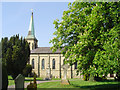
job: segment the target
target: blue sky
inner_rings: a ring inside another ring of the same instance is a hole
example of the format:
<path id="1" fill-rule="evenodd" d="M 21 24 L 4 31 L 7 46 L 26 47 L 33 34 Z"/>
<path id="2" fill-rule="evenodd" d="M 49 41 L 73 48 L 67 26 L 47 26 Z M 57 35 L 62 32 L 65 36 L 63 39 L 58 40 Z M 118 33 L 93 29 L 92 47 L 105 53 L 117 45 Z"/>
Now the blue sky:
<path id="1" fill-rule="evenodd" d="M 43 47 L 49 47 L 53 45 L 51 44 L 49 44 L 50 39 L 54 38 L 53 37 L 53 33 L 56 29 L 54 27 L 53 21 L 57 19 L 61 20 L 62 15 L 64 10 L 68 10 L 68 2 L 33 2 L 3 2 L 2 5 L 2 37 L 10 37 L 14 35 L 19 34 L 21 36 L 25 37 L 27 36 L 30 22 L 31 14 L 31 9 L 33 9 L 34 17 L 34 23 L 35 31 L 35 35 L 38 40 L 38 46 Z"/>

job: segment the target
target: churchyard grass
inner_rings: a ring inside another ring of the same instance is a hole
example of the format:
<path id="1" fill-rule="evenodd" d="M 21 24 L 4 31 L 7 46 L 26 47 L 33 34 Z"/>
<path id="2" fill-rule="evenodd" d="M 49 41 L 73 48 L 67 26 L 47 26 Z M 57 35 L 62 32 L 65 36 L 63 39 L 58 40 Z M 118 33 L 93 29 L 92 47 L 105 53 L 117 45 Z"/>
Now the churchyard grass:
<path id="1" fill-rule="evenodd" d="M 118 82 L 113 80 L 109 80 L 102 82 L 92 81 L 94 82 L 89 81 L 85 81 L 78 79 L 74 79 L 70 81 L 70 85 L 62 85 L 60 81 L 56 82 L 51 82 L 41 83 L 37 85 L 37 88 L 80 88 L 84 90 L 85 88 L 85 90 L 89 89 L 92 90 L 90 89 L 95 90 L 102 90 L 100 89 L 105 90 L 120 90 L 120 82 Z"/>
<path id="2" fill-rule="evenodd" d="M 9 74 L 8 79 L 9 84 L 7 85 L 14 85 L 15 84 L 14 81 L 10 75 Z M 32 77 L 25 77 L 25 83 L 28 82 L 33 81 L 34 78 Z M 44 79 L 40 77 L 37 77 L 36 80 L 39 81 L 37 80 L 41 81 Z M 52 80 L 62 80 L 59 78 L 52 78 Z"/>
<path id="3" fill-rule="evenodd" d="M 9 74 L 8 79 L 8 80 L 12 79 L 12 78 Z"/>
<path id="4" fill-rule="evenodd" d="M 8 85 L 14 85 L 14 81 L 12 77 L 10 76 L 8 76 Z"/>
<path id="5" fill-rule="evenodd" d="M 9 74 L 8 79 L 8 83 L 9 87 L 10 85 L 14 85 L 15 84 L 13 79 Z M 29 83 L 27 82 L 33 81 L 34 78 L 32 77 L 25 77 L 25 79 L 24 83 Z M 35 79 L 37 80 L 43 80 L 43 79 L 38 77 L 38 78 Z"/>
<path id="6" fill-rule="evenodd" d="M 28 80 L 29 81 L 34 79 L 34 77 L 25 77 L 26 82 Z M 36 80 L 43 80 L 43 78 L 39 77 L 37 77 Z"/>
<path id="7" fill-rule="evenodd" d="M 8 80 L 8 86 L 16 84 L 14 82 L 14 80 Z M 27 83 L 31 81 L 29 81 L 24 81 L 24 83 Z"/>
<path id="8" fill-rule="evenodd" d="M 61 80 L 61 78 L 53 78 L 50 80 Z"/>
<path id="9" fill-rule="evenodd" d="M 77 78 L 73 79 L 69 79 L 70 81 L 70 85 L 62 85 L 60 81 L 53 82 L 49 82 L 37 84 L 37 88 L 80 88 L 82 90 L 82 89 L 85 90 L 90 90 L 88 89 L 93 90 L 120 90 L 120 82 L 115 81 L 113 80 L 109 80 L 101 82 L 93 81 L 94 82 L 88 81 L 84 81 L 80 79 L 75 79 Z M 14 85 L 14 81 L 11 76 L 8 76 L 9 84 L 10 85 Z M 30 82 L 30 80 L 33 80 L 33 77 L 25 77 L 26 81 L 25 79 L 25 83 L 28 82 Z M 59 80 L 61 79 L 55 78 L 51 79 L 54 80 Z M 37 80 L 44 80 L 41 78 L 37 78 Z"/>
<path id="10" fill-rule="evenodd" d="M 8 87 L 10 85 L 14 85 L 14 83 L 15 85 L 14 80 L 8 80 Z"/>

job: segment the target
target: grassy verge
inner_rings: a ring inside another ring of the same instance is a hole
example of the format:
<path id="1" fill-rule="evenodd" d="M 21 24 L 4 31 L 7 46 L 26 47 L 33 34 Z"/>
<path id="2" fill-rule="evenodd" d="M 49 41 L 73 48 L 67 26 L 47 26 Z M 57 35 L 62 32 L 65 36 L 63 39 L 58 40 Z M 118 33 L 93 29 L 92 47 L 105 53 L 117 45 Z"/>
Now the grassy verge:
<path id="1" fill-rule="evenodd" d="M 34 80 L 34 77 L 25 77 L 25 81 L 26 81 L 29 80 L 27 81 Z M 43 80 L 43 78 L 39 77 L 37 77 L 36 80 Z"/>
<path id="2" fill-rule="evenodd" d="M 56 82 L 51 82 L 41 83 L 37 85 L 37 88 L 75 88 L 71 85 L 62 85 L 60 82 L 60 81 Z"/>
<path id="3" fill-rule="evenodd" d="M 61 78 L 53 78 L 50 80 L 61 80 Z"/>
<path id="4" fill-rule="evenodd" d="M 15 83 L 12 77 L 10 76 L 8 76 L 8 86 L 12 85 L 16 84 Z M 33 81 L 34 78 L 32 77 L 25 77 L 25 79 L 24 83 L 26 83 L 32 81 Z M 38 78 L 35 79 L 37 80 L 43 80 L 43 79 L 38 77 Z"/>
<path id="5" fill-rule="evenodd" d="M 79 88 L 85 90 L 83 89 L 88 90 L 88 89 L 91 90 L 120 90 L 120 82 L 118 82 L 110 80 L 102 82 L 97 82 L 93 81 L 95 82 L 85 81 L 78 79 L 79 80 L 75 79 L 77 80 L 70 81 L 70 85 L 62 85 L 60 81 L 56 82 L 51 82 L 41 83 L 37 85 L 37 88 Z"/>
<path id="6" fill-rule="evenodd" d="M 10 76 L 8 76 L 8 87 L 10 85 L 14 85 L 15 84 L 13 78 Z"/>
<path id="7" fill-rule="evenodd" d="M 69 79 L 70 81 L 70 85 L 62 85 L 60 81 L 55 82 L 51 82 L 41 83 L 37 85 L 37 88 L 72 88 L 70 89 L 75 88 L 77 88 L 81 90 L 120 90 L 120 82 L 115 81 L 113 80 L 109 80 L 102 82 L 95 82 L 97 81 L 92 82 L 88 81 L 84 81 L 80 79 Z M 11 76 L 8 76 L 9 81 L 9 85 L 14 85 L 14 81 Z M 25 83 L 28 82 L 32 81 L 33 79 L 33 77 L 25 77 Z M 51 80 L 60 80 L 62 79 L 54 78 Z M 37 78 L 37 80 L 44 80 L 41 78 Z"/>
<path id="8" fill-rule="evenodd" d="M 13 85 L 15 84 L 14 80 L 8 80 L 8 86 Z M 27 83 L 31 81 L 29 81 L 24 81 L 24 83 Z"/>

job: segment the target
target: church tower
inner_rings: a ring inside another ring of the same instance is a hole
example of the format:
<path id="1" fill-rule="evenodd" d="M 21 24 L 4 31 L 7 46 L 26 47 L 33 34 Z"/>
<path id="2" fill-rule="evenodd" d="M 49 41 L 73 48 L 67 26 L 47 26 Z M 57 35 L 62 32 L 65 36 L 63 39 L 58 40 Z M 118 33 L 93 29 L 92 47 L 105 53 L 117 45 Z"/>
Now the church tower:
<path id="1" fill-rule="evenodd" d="M 34 24 L 33 17 L 33 10 L 32 13 L 30 22 L 28 34 L 26 38 L 27 42 L 29 43 L 30 49 L 31 50 L 36 49 L 38 47 L 37 43 L 38 41 L 35 36 Z"/>

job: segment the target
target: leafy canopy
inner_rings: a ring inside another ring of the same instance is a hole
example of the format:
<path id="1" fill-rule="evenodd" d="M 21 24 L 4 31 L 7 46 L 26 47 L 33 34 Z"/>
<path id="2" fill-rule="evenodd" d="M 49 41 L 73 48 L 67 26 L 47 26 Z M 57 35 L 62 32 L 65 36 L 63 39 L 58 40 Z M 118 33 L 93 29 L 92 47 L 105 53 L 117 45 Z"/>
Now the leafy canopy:
<path id="1" fill-rule="evenodd" d="M 54 45 L 50 48 L 53 50 L 54 53 L 57 49 L 61 49 L 63 55 L 65 56 L 66 62 L 70 63 L 70 65 L 74 64 L 76 61 L 78 64 L 78 70 L 84 72 L 81 74 L 85 74 L 86 73 L 94 75 L 94 76 L 99 75 L 99 76 L 106 75 L 112 71 L 117 72 L 118 72 L 118 69 L 120 62 L 119 56 L 120 58 L 119 50 L 120 52 L 119 45 L 119 41 L 120 32 L 119 34 L 120 28 L 120 2 L 74 2 L 71 4 L 70 2 L 68 5 L 68 10 L 63 12 L 62 20 L 60 22 L 58 19 L 54 21 L 55 26 L 56 30 L 54 33 L 55 37 L 49 42 L 53 44 Z"/>

